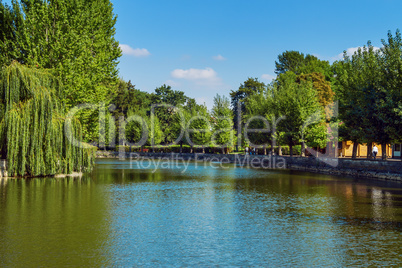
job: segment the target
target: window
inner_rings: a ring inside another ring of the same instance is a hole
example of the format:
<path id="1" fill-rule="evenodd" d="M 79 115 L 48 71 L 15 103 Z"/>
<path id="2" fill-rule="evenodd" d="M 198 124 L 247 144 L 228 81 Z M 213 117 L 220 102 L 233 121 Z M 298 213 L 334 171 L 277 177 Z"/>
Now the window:
<path id="1" fill-rule="evenodd" d="M 400 153 L 401 149 L 401 144 L 395 144 L 394 146 L 394 150 L 397 151 L 399 151 Z"/>

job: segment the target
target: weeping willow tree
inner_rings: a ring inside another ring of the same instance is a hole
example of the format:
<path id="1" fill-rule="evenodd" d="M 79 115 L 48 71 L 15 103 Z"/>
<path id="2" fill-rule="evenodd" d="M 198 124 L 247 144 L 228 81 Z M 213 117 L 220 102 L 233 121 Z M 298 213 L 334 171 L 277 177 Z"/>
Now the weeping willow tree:
<path id="1" fill-rule="evenodd" d="M 9 176 L 45 176 L 59 174 L 68 174 L 83 171 L 91 168 L 94 162 L 94 147 L 84 144 L 77 145 L 72 143 L 73 138 L 81 141 L 82 135 L 80 122 L 74 118 L 66 118 L 66 110 L 64 104 L 60 101 L 62 86 L 47 70 L 41 70 L 25 67 L 14 61 L 10 66 L 6 66 L 1 69 L 0 76 L 0 149 L 1 157 L 7 159 L 8 172 Z"/>

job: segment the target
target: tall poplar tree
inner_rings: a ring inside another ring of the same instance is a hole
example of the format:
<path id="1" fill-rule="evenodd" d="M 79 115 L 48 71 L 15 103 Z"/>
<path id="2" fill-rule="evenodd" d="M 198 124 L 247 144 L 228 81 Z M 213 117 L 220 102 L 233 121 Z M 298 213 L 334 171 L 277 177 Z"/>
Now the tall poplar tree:
<path id="1" fill-rule="evenodd" d="M 233 114 L 230 108 L 230 103 L 228 98 L 224 96 L 221 96 L 217 94 L 214 98 L 214 105 L 212 110 L 213 122 L 213 130 L 212 141 L 214 146 L 220 146 L 225 153 L 225 149 L 233 147 L 234 138 L 233 119 Z"/>
<path id="2" fill-rule="evenodd" d="M 295 74 L 291 72 L 281 74 L 281 82 L 274 92 L 274 106 L 277 114 L 276 118 L 283 116 L 283 119 L 278 122 L 278 130 L 281 134 L 285 143 L 289 145 L 290 155 L 293 156 L 293 146 L 305 142 L 304 138 L 305 134 L 316 132 L 322 132 L 319 127 L 325 119 L 324 110 L 318 101 L 317 92 L 313 87 L 311 82 L 303 81 L 300 83 L 296 83 L 294 78 Z M 310 119 L 315 122 L 309 123 Z M 312 135 L 317 138 L 317 134 Z"/>
<path id="3" fill-rule="evenodd" d="M 0 2 L 0 8 L 3 12 L 0 19 L 5 22 L 2 26 L 0 31 L 0 63 L 8 65 L 14 60 L 31 67 L 51 69 L 55 75 L 64 85 L 62 99 L 68 108 L 83 103 L 90 103 L 109 102 L 111 93 L 118 83 L 117 69 L 118 59 L 122 54 L 118 43 L 114 38 L 116 17 L 113 13 L 113 7 L 110 0 L 12 0 L 11 8 Z M 81 112 L 80 119 L 86 127 L 96 125 L 96 112 L 92 111 Z M 83 130 L 88 140 L 94 139 L 95 129 Z"/>

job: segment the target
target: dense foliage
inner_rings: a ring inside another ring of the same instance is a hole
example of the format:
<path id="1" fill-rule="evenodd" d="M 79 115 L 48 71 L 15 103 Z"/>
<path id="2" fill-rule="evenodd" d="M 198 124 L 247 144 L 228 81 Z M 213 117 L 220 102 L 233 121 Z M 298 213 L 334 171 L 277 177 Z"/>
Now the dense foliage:
<path id="1" fill-rule="evenodd" d="M 79 172 L 92 168 L 94 156 L 94 149 L 90 145 L 73 143 L 73 138 L 79 141 L 82 137 L 81 123 L 75 118 L 66 118 L 66 111 L 64 105 L 59 98 L 59 93 L 62 89 L 58 80 L 47 72 L 31 69 L 14 62 L 10 66 L 2 68 L 0 78 L 0 93 L 2 102 L 1 111 L 2 117 L 0 123 L 0 150 L 2 157 L 6 157 L 9 176 L 31 176 L 63 174 L 69 174 L 73 172 Z"/>
<path id="2" fill-rule="evenodd" d="M 341 132 L 344 137 L 357 143 L 369 143 L 376 142 L 381 144 L 384 149 L 386 144 L 401 142 L 402 138 L 402 92 L 402 41 L 399 29 L 394 36 L 389 32 L 387 40 L 382 40 L 383 46 L 380 50 L 375 50 L 371 43 L 360 49 L 350 57 L 345 54 L 343 60 L 334 63 L 334 70 L 336 74 L 336 90 L 340 105 L 340 118 L 343 122 Z M 383 149 L 382 159 L 386 159 L 386 155 Z M 354 157 L 356 154 L 356 148 L 354 148 Z"/>
<path id="3" fill-rule="evenodd" d="M 70 141 L 72 136 L 97 145 L 99 149 L 130 146 L 138 148 L 162 146 L 183 150 L 183 146 L 192 152 L 199 151 L 230 152 L 236 145 L 254 147 L 266 154 L 268 148 L 273 153 L 281 153 L 281 145 L 292 155 L 294 147 L 304 155 L 304 146 L 319 148 L 334 146 L 335 138 L 328 129 L 340 127 L 340 138 L 354 142 L 354 158 L 359 143 L 371 144 L 375 142 L 385 145 L 402 141 L 402 39 L 399 30 L 394 34 L 389 33 L 380 50 L 375 50 L 371 43 L 349 56 L 345 53 L 344 58 L 331 64 L 312 55 L 294 51 L 286 51 L 278 55 L 275 65 L 276 78 L 268 85 L 255 78 L 249 78 L 240 84 L 239 88 L 230 92 L 230 98 L 216 95 L 212 110 L 167 85 L 160 86 L 152 93 L 143 92 L 129 82 L 118 79 L 117 64 L 121 53 L 118 42 L 114 39 L 116 18 L 110 0 L 13 0 L 9 6 L 0 1 L 0 63 L 2 67 L 0 109 L 1 156 L 9 160 L 9 173 L 15 175 L 43 175 L 79 171 L 91 166 L 92 155 L 90 150 Z M 92 104 L 91 109 L 81 109 L 71 118 L 65 116 L 77 106 L 86 103 Z M 333 113 L 334 102 L 339 103 L 339 113 Z M 71 123 L 72 133 L 66 131 L 66 125 Z"/>
<path id="4" fill-rule="evenodd" d="M 214 105 L 212 109 L 212 119 L 213 127 L 212 144 L 216 146 L 217 145 L 222 147 L 224 153 L 227 152 L 227 148 L 231 148 L 233 146 L 235 139 L 234 140 L 235 135 L 233 127 L 233 117 L 232 112 L 230 108 L 230 103 L 228 98 L 224 96 L 221 96 L 217 94 L 214 99 Z"/>
<path id="5" fill-rule="evenodd" d="M 110 102 L 110 95 L 118 82 L 117 71 L 118 58 L 122 55 L 118 42 L 114 39 L 116 18 L 113 13 L 113 8 L 110 0 L 78 0 L 74 1 L 64 0 L 13 0 L 11 6 L 0 3 L 1 14 L 0 19 L 1 23 L 0 34 L 0 66 L 8 65 L 13 61 L 32 67 L 49 69 L 64 84 L 62 100 L 69 108 L 84 103 Z M 97 139 L 97 122 L 98 112 L 91 110 L 85 110 L 78 113 L 81 122 L 86 126 L 83 130 L 84 137 L 88 142 Z"/>

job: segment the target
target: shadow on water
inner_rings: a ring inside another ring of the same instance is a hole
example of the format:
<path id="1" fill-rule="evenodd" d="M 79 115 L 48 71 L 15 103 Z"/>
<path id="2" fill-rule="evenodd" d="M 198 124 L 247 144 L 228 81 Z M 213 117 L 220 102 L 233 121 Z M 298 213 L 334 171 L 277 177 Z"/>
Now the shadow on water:
<path id="1" fill-rule="evenodd" d="M 22 267 L 41 266 L 55 267 L 60 266 L 101 266 L 110 264 L 106 246 L 108 242 L 108 225 L 110 221 L 108 213 L 108 193 L 98 188 L 90 178 L 76 179 L 71 178 L 63 179 L 38 178 L 36 179 L 17 179 L 1 180 L 0 188 L 0 266 L 18 266 Z"/>

